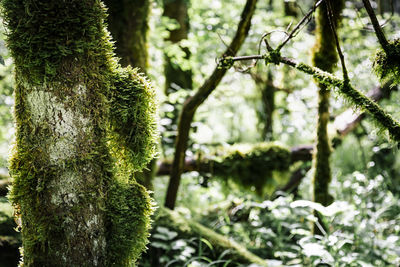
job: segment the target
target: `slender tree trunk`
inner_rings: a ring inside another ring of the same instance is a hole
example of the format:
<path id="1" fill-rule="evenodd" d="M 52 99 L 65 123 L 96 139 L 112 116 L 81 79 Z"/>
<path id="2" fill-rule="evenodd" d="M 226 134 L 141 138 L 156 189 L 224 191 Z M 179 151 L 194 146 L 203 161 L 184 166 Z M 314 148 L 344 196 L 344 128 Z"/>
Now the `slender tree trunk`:
<path id="1" fill-rule="evenodd" d="M 175 144 L 175 151 L 171 174 L 167 192 L 165 206 L 171 209 L 174 209 L 181 177 L 185 160 L 185 155 L 189 138 L 189 132 L 193 118 L 198 107 L 202 104 L 218 85 L 227 71 L 227 69 L 222 69 L 217 67 L 210 76 L 193 96 L 188 98 L 185 102 L 179 117 L 178 130 L 178 135 Z M 232 56 L 237 53 L 249 31 L 251 24 L 251 19 L 254 13 L 257 1 L 258 0 L 247 0 L 244 9 L 242 13 L 240 22 L 238 26 L 237 31 L 230 45 L 223 55 Z"/>
<path id="2" fill-rule="evenodd" d="M 333 202 L 333 198 L 329 193 L 329 184 L 331 180 L 331 173 L 330 160 L 331 148 L 327 128 L 329 120 L 329 106 L 330 90 L 324 84 L 318 84 L 319 88 L 318 95 L 318 113 L 317 136 L 317 141 L 314 162 L 315 171 L 313 179 L 314 190 L 313 193 L 313 201 L 320 203 L 325 206 L 329 205 Z M 316 21 L 316 43 L 313 50 L 313 62 L 316 67 L 328 72 L 332 72 L 337 62 L 338 58 L 334 36 L 330 23 L 337 29 L 340 18 L 340 14 L 343 7 L 343 0 L 326 0 L 331 2 L 333 19 L 329 20 L 327 6 L 324 2 L 317 10 Z M 318 228 L 314 226 L 314 233 L 320 233 Z"/>
<path id="3" fill-rule="evenodd" d="M 164 11 L 163 15 L 178 24 L 178 28 L 174 30 L 169 30 L 169 36 L 165 41 L 166 47 L 173 45 L 179 45 L 179 49 L 182 50 L 185 55 L 184 60 L 189 60 L 190 56 L 189 48 L 180 46 L 180 42 L 187 39 L 190 26 L 188 12 L 188 6 L 191 0 L 163 0 L 164 7 Z M 193 90 L 192 69 L 182 67 L 175 57 L 165 52 L 164 55 L 165 93 L 167 97 L 172 93 L 182 90 Z M 170 123 L 164 126 L 166 128 L 163 132 L 162 144 L 164 148 L 169 148 L 173 147 L 176 137 L 176 131 L 179 114 L 181 107 L 181 103 L 167 100 L 167 103 L 173 107 L 172 111 L 165 114 L 170 120 Z"/>
<path id="4" fill-rule="evenodd" d="M 262 141 L 273 141 L 273 115 L 275 108 L 275 91 L 276 89 L 273 84 L 272 70 L 268 69 L 266 81 L 256 81 L 256 87 L 260 90 L 261 94 L 262 110 L 258 114 L 259 120 L 262 126 Z"/>
<path id="5" fill-rule="evenodd" d="M 108 28 L 115 42 L 116 47 L 115 51 L 120 60 L 121 65 L 126 66 L 139 67 L 142 72 L 146 72 L 148 64 L 148 46 L 147 42 L 149 25 L 148 24 L 151 2 L 151 0 L 103 0 L 108 9 Z"/>
<path id="6" fill-rule="evenodd" d="M 153 156 L 155 133 L 153 93 L 144 78 L 131 69 L 121 69 L 113 56 L 112 45 L 104 25 L 106 17 L 102 3 L 97 0 L 55 0 L 51 1 L 3 0 L 2 5 L 4 18 L 8 28 L 8 45 L 15 63 L 16 81 L 15 95 L 16 143 L 10 165 L 11 174 L 14 180 L 10 198 L 16 210 L 17 219 L 22 230 L 23 252 L 23 266 L 132 266 L 146 245 L 152 205 L 146 190 L 135 181 L 125 167 L 132 166 L 137 171 Z"/>

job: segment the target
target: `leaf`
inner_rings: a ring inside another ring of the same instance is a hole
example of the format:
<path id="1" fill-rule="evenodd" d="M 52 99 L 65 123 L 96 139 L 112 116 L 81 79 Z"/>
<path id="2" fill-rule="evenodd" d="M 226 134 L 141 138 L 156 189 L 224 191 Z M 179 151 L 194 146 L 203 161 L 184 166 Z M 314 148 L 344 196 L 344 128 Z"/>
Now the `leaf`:
<path id="1" fill-rule="evenodd" d="M 292 202 L 290 205 L 291 208 L 304 207 L 308 207 L 313 209 L 317 211 L 323 215 L 329 217 L 331 217 L 339 213 L 349 209 L 349 205 L 347 202 L 341 201 L 337 201 L 326 207 L 325 207 L 319 203 L 314 202 L 306 200 L 299 200 Z"/>
<path id="2" fill-rule="evenodd" d="M 167 240 L 171 240 L 175 238 L 178 234 L 176 232 L 172 231 L 171 232 L 168 228 L 159 226 L 156 230 L 161 234 L 165 236 L 168 239 L 164 239 L 162 238 L 160 239 Z M 155 234 L 154 237 L 160 237 L 160 235 Z"/>

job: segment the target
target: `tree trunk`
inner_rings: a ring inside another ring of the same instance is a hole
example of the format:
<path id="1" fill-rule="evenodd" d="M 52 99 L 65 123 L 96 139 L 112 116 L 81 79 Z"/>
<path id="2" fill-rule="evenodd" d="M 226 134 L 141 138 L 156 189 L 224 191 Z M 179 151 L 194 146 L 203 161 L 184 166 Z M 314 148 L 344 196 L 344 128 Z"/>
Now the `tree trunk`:
<path id="1" fill-rule="evenodd" d="M 273 82 L 272 72 L 269 68 L 267 72 L 267 77 L 266 81 L 255 81 L 257 87 L 261 93 L 262 111 L 257 113 L 259 118 L 260 123 L 262 126 L 262 141 L 274 141 L 273 134 L 273 115 L 275 108 L 275 92 L 276 88 L 274 87 Z"/>
<path id="2" fill-rule="evenodd" d="M 174 30 L 169 31 L 169 36 L 166 41 L 170 41 L 172 44 L 176 44 L 188 38 L 189 28 L 190 27 L 188 13 L 188 8 L 189 0 L 164 0 L 164 11 L 163 16 L 167 17 L 170 19 L 175 20 L 178 24 L 178 28 Z M 165 54 L 165 64 L 164 68 L 166 81 L 165 84 L 165 91 L 167 95 L 180 89 L 192 90 L 192 71 L 189 69 L 184 69 L 178 64 L 174 62 L 174 58 L 171 58 L 169 55 Z M 185 54 L 185 59 L 189 59 L 190 53 L 187 48 L 181 47 L 181 48 Z M 176 121 L 176 115 L 175 117 L 175 123 Z"/>
<path id="3" fill-rule="evenodd" d="M 313 179 L 314 190 L 313 193 L 313 201 L 320 203 L 325 206 L 329 205 L 333 202 L 333 198 L 329 193 L 329 185 L 331 178 L 330 158 L 331 150 L 327 127 L 329 120 L 329 106 L 330 90 L 324 85 L 319 83 L 318 99 L 318 111 L 317 142 L 314 163 L 315 171 Z M 330 23 L 332 23 L 335 30 L 338 25 L 343 4 L 343 0 L 329 0 L 332 7 L 332 17 L 330 20 L 327 5 L 325 2 L 318 8 L 316 18 L 316 43 L 313 50 L 313 62 L 316 67 L 328 72 L 332 72 L 338 58 L 334 36 Z M 314 232 L 319 233 L 318 228 L 314 227 Z"/>
<path id="4" fill-rule="evenodd" d="M 171 174 L 166 197 L 165 206 L 171 209 L 174 209 L 181 177 L 185 160 L 185 155 L 189 138 L 189 132 L 191 127 L 191 123 L 198 107 L 202 104 L 218 85 L 227 71 L 227 69 L 223 69 L 216 67 L 211 75 L 204 83 L 195 94 L 186 100 L 180 114 L 178 126 L 178 135 L 175 144 L 175 151 Z M 257 0 L 247 0 L 241 16 L 241 19 L 234 38 L 224 54 L 226 56 L 231 56 L 235 55 L 243 43 L 245 38 L 247 35 L 251 25 L 251 20 L 255 10 Z"/>
<path id="5" fill-rule="evenodd" d="M 163 0 L 164 8 L 163 16 L 164 16 L 172 20 L 176 23 L 178 28 L 173 30 L 168 30 L 169 35 L 165 42 L 167 47 L 174 45 L 178 45 L 180 50 L 182 50 L 184 54 L 184 60 L 189 60 L 190 56 L 190 52 L 188 48 L 180 45 L 180 41 L 187 40 L 190 26 L 189 21 L 188 10 L 189 0 Z M 192 71 L 190 68 L 184 68 L 182 64 L 172 55 L 166 51 L 164 54 L 164 65 L 165 87 L 165 93 L 168 97 L 172 93 L 182 90 L 193 90 Z M 163 132 L 162 144 L 164 148 L 169 148 L 173 147 L 176 137 L 176 131 L 179 114 L 182 107 L 180 101 L 172 102 L 167 98 L 167 103 L 174 108 L 164 114 L 170 119 L 170 123 L 164 125 L 165 129 Z"/>
<path id="6" fill-rule="evenodd" d="M 120 63 L 124 66 L 140 67 L 141 72 L 146 72 L 148 64 L 148 46 L 147 42 L 149 25 L 148 24 L 151 2 L 150 0 L 103 0 L 107 7 L 109 16 L 107 20 L 108 24 L 108 28 L 115 42 L 116 49 L 115 50 L 117 56 L 121 58 Z"/>
<path id="7" fill-rule="evenodd" d="M 132 178 L 127 166 L 138 170 L 152 157 L 155 150 L 155 133 L 153 93 L 146 80 L 133 70 L 120 68 L 113 57 L 112 46 L 104 25 L 106 17 L 103 5 L 97 0 L 55 0 L 51 1 L 3 0 L 3 15 L 8 28 L 8 45 L 15 63 L 16 81 L 15 95 L 16 143 L 10 165 L 11 174 L 14 180 L 10 198 L 15 210 L 22 233 L 24 266 L 132 266 L 146 245 L 152 205 L 147 191 Z"/>

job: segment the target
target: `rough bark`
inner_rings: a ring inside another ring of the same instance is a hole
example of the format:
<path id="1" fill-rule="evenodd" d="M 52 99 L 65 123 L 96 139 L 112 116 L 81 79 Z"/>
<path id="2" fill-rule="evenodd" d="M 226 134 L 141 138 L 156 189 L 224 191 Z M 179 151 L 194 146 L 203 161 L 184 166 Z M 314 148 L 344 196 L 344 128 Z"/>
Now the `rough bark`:
<path id="1" fill-rule="evenodd" d="M 185 155 L 188 142 L 191 123 L 198 107 L 202 104 L 218 85 L 227 71 L 226 69 L 217 67 L 210 76 L 193 96 L 189 97 L 185 102 L 179 117 L 178 130 L 178 135 L 175 144 L 175 151 L 172 169 L 167 192 L 165 206 L 171 209 L 174 209 L 181 176 L 185 159 Z M 257 0 L 247 0 L 234 38 L 224 54 L 228 56 L 232 56 L 237 53 L 243 42 L 250 28 L 252 15 L 254 14 Z"/>
<path id="2" fill-rule="evenodd" d="M 333 198 L 329 193 L 329 184 L 331 180 L 331 175 L 330 160 L 331 148 L 327 128 L 329 121 L 329 111 L 330 91 L 325 84 L 318 83 L 319 88 L 318 95 L 318 111 L 317 134 L 317 139 L 314 163 L 315 169 L 313 179 L 313 201 L 320 203 L 325 206 L 329 205 L 333 202 Z M 315 66 L 326 72 L 332 72 L 338 60 L 334 33 L 331 27 L 337 28 L 339 22 L 341 10 L 343 7 L 343 0 L 331 1 L 331 5 L 324 3 L 318 8 L 316 18 L 316 43 L 313 50 L 313 62 Z M 328 11 L 328 6 L 332 6 L 332 10 Z M 313 231 L 317 231 L 316 226 Z"/>
<path id="3" fill-rule="evenodd" d="M 153 101 L 153 92 L 146 79 L 131 69 L 121 69 L 113 55 L 113 48 L 104 23 L 106 18 L 104 6 L 98 0 L 44 1 L 22 0 L 4 0 L 2 4 L 3 14 L 8 30 L 8 46 L 15 63 L 16 88 L 15 95 L 16 143 L 10 165 L 13 186 L 10 195 L 22 233 L 23 266 L 129 266 L 135 262 L 146 245 L 152 205 L 147 191 L 132 178 L 127 166 L 139 171 L 155 153 L 155 105 Z"/>
<path id="4" fill-rule="evenodd" d="M 103 0 L 108 9 L 108 28 L 115 42 L 116 47 L 115 51 L 120 60 L 121 65 L 126 66 L 139 67 L 142 72 L 146 72 L 148 64 L 148 45 L 147 41 L 148 37 L 148 21 L 151 4 L 151 0 Z"/>

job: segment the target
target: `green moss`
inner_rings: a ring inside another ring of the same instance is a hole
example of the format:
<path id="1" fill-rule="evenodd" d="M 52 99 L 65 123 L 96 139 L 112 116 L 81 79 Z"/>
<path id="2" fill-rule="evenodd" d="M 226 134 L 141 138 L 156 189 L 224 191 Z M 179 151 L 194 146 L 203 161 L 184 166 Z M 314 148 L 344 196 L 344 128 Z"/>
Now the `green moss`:
<path id="1" fill-rule="evenodd" d="M 144 187 L 135 182 L 115 182 L 109 189 L 108 195 L 107 210 L 110 214 L 110 224 L 107 233 L 108 235 L 107 250 L 109 262 L 109 266 L 133 266 L 143 250 L 143 244 L 147 243 L 148 234 L 150 227 L 150 216 L 153 212 L 153 205 L 151 200 Z"/>
<path id="2" fill-rule="evenodd" d="M 255 189 L 259 195 L 264 195 L 265 193 L 269 193 L 278 185 L 280 185 L 285 182 L 285 176 L 281 173 L 288 170 L 290 166 L 290 150 L 282 145 L 275 143 L 261 143 L 254 145 L 236 145 L 229 148 L 228 151 L 220 151 L 218 156 L 213 160 L 212 168 L 211 172 L 224 180 L 228 180 L 233 182 L 246 189 Z M 274 171 L 281 172 L 275 174 Z"/>
<path id="3" fill-rule="evenodd" d="M 137 184 L 132 174 L 134 170 L 139 170 L 154 156 L 156 132 L 154 92 L 146 79 L 131 68 L 122 69 L 113 54 L 113 46 L 105 26 L 106 12 L 99 0 L 44 1 L 22 0 L 5 0 L 1 2 L 3 16 L 8 28 L 8 46 L 15 61 L 16 81 L 15 96 L 16 142 L 10 164 L 11 175 L 14 179 L 10 199 L 15 208 L 22 232 L 24 252 L 24 266 L 65 266 L 82 266 L 82 260 L 90 266 L 89 260 L 96 257 L 100 264 L 107 266 L 118 261 L 120 266 L 129 266 L 128 262 L 135 262 L 146 243 L 152 204 L 146 190 Z M 91 253 L 100 251 L 106 246 L 109 252 L 95 255 Z M 113 249 L 120 243 L 119 250 Z"/>
<path id="4" fill-rule="evenodd" d="M 134 171 L 139 171 L 153 158 L 157 151 L 157 141 L 158 135 L 155 114 L 156 114 L 155 93 L 146 77 L 138 73 L 138 69 L 126 68 L 118 68 L 113 77 L 113 85 L 111 91 L 111 117 L 112 139 L 119 151 L 124 151 L 127 158 L 132 162 L 131 169 Z"/>
<path id="5" fill-rule="evenodd" d="M 400 38 L 388 43 L 387 52 L 381 49 L 377 52 L 373 66 L 374 70 L 376 74 L 383 83 L 388 82 L 393 82 L 393 84 L 400 84 Z"/>

